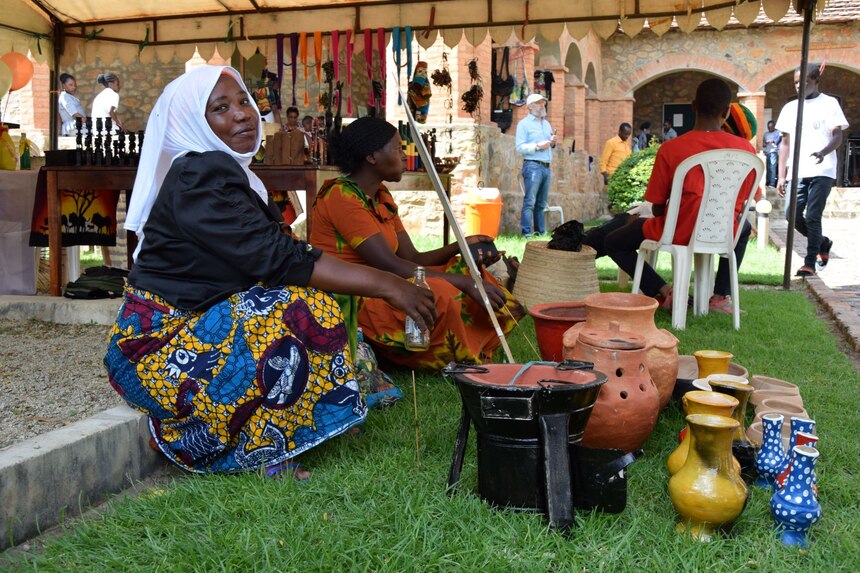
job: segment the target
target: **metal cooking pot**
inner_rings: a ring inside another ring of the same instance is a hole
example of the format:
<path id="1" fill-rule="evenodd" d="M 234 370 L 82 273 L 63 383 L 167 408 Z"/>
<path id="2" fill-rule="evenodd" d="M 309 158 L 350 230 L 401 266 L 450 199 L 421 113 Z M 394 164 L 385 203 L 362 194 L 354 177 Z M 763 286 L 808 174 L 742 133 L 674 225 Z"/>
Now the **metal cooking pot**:
<path id="1" fill-rule="evenodd" d="M 547 362 L 477 366 L 451 364 L 442 372 L 454 380 L 460 392 L 463 406 L 448 483 L 449 489 L 459 481 L 470 424 L 475 424 L 477 439 L 479 495 L 490 504 L 546 513 L 553 527 L 567 529 L 573 524 L 573 507 L 621 512 L 626 502 L 626 481 L 624 470 L 640 453 L 624 455 L 619 450 L 592 450 L 578 446 L 601 386 L 608 380 L 604 374 L 593 370 L 593 363 L 566 361 L 561 363 Z M 608 496 L 605 503 L 600 499 L 606 487 L 618 489 L 620 484 L 622 496 Z"/>

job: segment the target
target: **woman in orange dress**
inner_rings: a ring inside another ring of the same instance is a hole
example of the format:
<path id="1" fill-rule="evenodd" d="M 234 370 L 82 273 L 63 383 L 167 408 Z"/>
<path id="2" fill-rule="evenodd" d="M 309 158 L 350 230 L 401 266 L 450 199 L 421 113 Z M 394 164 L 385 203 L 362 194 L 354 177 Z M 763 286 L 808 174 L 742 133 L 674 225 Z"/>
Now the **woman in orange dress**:
<path id="1" fill-rule="evenodd" d="M 366 117 L 351 123 L 334 143 L 336 161 L 344 176 L 324 182 L 314 203 L 311 241 L 315 246 L 348 262 L 368 265 L 406 278 L 413 277 L 415 266 L 425 266 L 427 281 L 435 297 L 437 319 L 430 336 L 430 348 L 424 351 L 408 351 L 404 345 L 405 314 L 383 301 L 369 298 L 339 299 L 346 315 L 353 315 L 353 322 L 362 328 L 365 340 L 371 342 L 378 353 L 390 362 L 414 369 L 439 369 L 451 361 L 479 363 L 489 360 L 500 342 L 491 321 L 456 243 L 423 253 L 416 250 L 398 215 L 397 205 L 383 182 L 400 180 L 405 169 L 405 158 L 397 128 L 381 119 Z M 486 270 L 482 269 L 483 285 L 505 335 L 515 327 L 515 319 L 523 315 L 522 307 Z M 477 235 L 466 238 L 469 244 L 492 241 L 491 237 Z M 480 263 L 491 264 L 493 259 L 483 259 Z"/>

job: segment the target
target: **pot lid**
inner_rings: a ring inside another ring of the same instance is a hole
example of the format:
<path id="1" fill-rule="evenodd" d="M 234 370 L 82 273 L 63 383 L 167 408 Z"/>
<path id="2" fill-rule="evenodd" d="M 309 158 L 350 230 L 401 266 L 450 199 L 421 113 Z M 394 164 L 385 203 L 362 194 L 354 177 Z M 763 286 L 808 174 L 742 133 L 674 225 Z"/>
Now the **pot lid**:
<path id="1" fill-rule="evenodd" d="M 563 365 L 552 363 L 536 363 L 532 365 L 516 364 L 488 364 L 478 367 L 472 367 L 456 365 L 450 365 L 443 371 L 461 380 L 476 384 L 491 387 L 514 389 L 536 389 L 548 386 L 557 386 L 571 388 L 578 387 L 582 389 L 602 384 L 607 380 L 605 375 L 592 369 L 568 369 Z"/>
<path id="2" fill-rule="evenodd" d="M 610 321 L 608 329 L 585 328 L 580 331 L 578 340 L 588 345 L 600 348 L 619 350 L 635 350 L 644 349 L 646 345 L 646 340 L 641 336 L 629 331 L 621 331 L 619 322 L 615 321 Z"/>

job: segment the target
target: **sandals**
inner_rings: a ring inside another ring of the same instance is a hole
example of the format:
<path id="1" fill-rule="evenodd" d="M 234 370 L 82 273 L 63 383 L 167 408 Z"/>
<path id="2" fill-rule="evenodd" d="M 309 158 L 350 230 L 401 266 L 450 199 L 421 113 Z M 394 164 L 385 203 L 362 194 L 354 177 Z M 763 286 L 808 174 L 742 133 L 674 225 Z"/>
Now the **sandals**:
<path id="1" fill-rule="evenodd" d="M 709 312 L 731 315 L 733 314 L 733 310 L 731 297 L 728 296 L 722 297 L 718 300 L 716 296 L 712 296 L 709 301 L 709 306 L 708 304 Z"/>
<path id="2" fill-rule="evenodd" d="M 817 275 L 815 269 L 805 265 L 797 269 L 796 276 L 803 277 L 808 277 Z"/>
<path id="3" fill-rule="evenodd" d="M 826 267 L 829 261 L 829 256 L 831 249 L 833 245 L 833 241 L 827 237 L 823 237 L 819 250 L 818 259 L 818 263 L 821 268 Z"/>
<path id="4" fill-rule="evenodd" d="M 397 386 L 393 386 L 385 390 L 369 394 L 364 397 L 368 409 L 382 409 L 390 406 L 402 399 L 403 393 Z"/>
<path id="5" fill-rule="evenodd" d="M 673 291 L 670 289 L 669 293 L 665 297 L 659 294 L 654 297 L 658 302 L 659 304 L 658 308 L 672 312 L 673 300 Z"/>
<path id="6" fill-rule="evenodd" d="M 310 472 L 301 464 L 294 460 L 287 460 L 278 464 L 267 466 L 263 470 L 268 477 L 275 479 L 281 479 L 288 476 L 298 482 L 303 482 L 310 479 Z"/>

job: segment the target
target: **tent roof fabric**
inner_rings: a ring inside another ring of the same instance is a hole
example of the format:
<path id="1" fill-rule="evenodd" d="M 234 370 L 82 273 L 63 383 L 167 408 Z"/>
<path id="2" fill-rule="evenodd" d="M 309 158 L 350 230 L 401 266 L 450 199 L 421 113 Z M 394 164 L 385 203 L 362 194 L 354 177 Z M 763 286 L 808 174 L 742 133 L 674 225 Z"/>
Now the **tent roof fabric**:
<path id="1" fill-rule="evenodd" d="M 161 61 L 193 50 L 194 45 L 216 44 L 222 54 L 235 48 L 248 58 L 258 49 L 264 54 L 273 52 L 276 34 L 319 31 L 324 21 L 324 31 L 412 26 L 416 31 L 431 28 L 444 33 L 464 28 L 481 32 L 465 36 L 484 39 L 486 29 L 494 38 L 513 31 L 517 38 L 539 34 L 550 41 L 558 38 L 566 25 L 569 34 L 579 40 L 592 30 L 604 39 L 620 29 L 631 36 L 648 27 L 661 35 L 673 25 L 687 32 L 705 24 L 721 30 L 723 26 L 801 22 L 787 0 L 532 0 L 526 3 L 507 0 L 182 0 L 171 2 L 160 0 L 6 0 L 0 18 L 0 51 L 31 52 L 38 61 L 51 60 L 51 35 L 57 27 L 63 30 L 65 58 L 91 60 L 103 50 L 116 53 L 123 61 L 156 58 Z M 852 0 L 818 0 L 818 21 L 857 19 L 860 15 L 859 3 Z"/>

